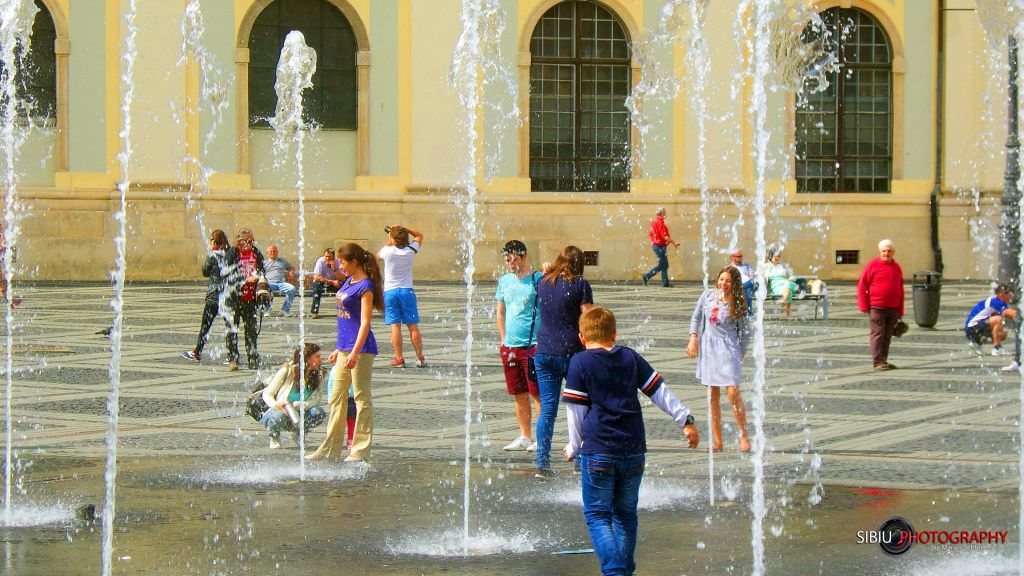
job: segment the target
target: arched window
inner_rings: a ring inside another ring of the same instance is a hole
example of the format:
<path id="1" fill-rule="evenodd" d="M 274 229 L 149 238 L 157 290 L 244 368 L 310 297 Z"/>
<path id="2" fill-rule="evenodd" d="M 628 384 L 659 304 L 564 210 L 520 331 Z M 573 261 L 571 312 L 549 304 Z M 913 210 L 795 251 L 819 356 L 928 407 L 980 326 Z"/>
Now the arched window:
<path id="1" fill-rule="evenodd" d="M 530 177 L 533 191 L 628 191 L 630 174 L 630 123 L 625 101 L 630 91 L 630 49 L 628 36 L 619 18 L 595 2 L 571 0 L 555 5 L 542 16 L 531 36 L 530 99 Z"/>
<path id="2" fill-rule="evenodd" d="M 24 103 L 31 118 L 49 123 L 56 118 L 57 96 L 57 63 L 55 50 L 56 30 L 53 17 L 41 0 L 34 0 L 38 11 L 34 20 L 28 56 L 17 54 L 16 58 L 19 63 L 16 91 L 19 101 Z M 24 114 L 25 110 L 19 110 L 19 114 Z"/>
<path id="3" fill-rule="evenodd" d="M 806 91 L 795 112 L 797 192 L 889 192 L 892 175 L 893 140 L 892 129 L 892 48 L 889 38 L 877 20 L 869 14 L 856 8 L 831 8 L 822 13 L 823 26 L 810 25 L 804 32 L 805 41 L 822 37 L 827 51 L 836 53 L 839 63 L 839 70 L 828 74 L 829 88 L 820 92 Z"/>
<path id="4" fill-rule="evenodd" d="M 268 119 L 275 114 L 276 96 L 274 88 L 276 69 L 286 35 L 293 30 L 302 31 L 307 44 L 317 52 L 317 69 L 312 80 L 314 87 L 303 92 L 303 103 L 307 121 L 315 122 L 325 129 L 357 130 L 357 107 L 358 79 L 356 62 L 357 42 L 350 22 L 338 8 L 325 0 L 275 0 L 263 9 L 254 22 L 248 44 L 250 51 L 249 76 L 249 126 L 254 127 L 269 127 Z"/>

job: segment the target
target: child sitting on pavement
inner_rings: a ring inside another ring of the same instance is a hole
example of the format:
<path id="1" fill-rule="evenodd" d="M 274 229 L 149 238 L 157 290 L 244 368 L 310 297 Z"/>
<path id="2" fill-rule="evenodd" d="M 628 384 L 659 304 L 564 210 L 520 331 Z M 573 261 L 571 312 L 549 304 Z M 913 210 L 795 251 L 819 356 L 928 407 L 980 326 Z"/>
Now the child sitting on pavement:
<path id="1" fill-rule="evenodd" d="M 595 306 L 581 316 L 579 322 L 579 337 L 586 349 L 574 356 L 570 362 L 563 397 L 566 402 L 570 440 L 564 451 L 567 461 L 578 457 L 582 476 L 583 512 L 603 574 L 633 574 L 636 569 L 634 557 L 638 528 L 637 509 L 639 489 L 644 470 L 646 446 L 643 417 L 637 390 L 641 391 L 681 426 L 690 448 L 697 448 L 700 436 L 691 414 L 668 389 L 661 377 L 640 354 L 629 348 L 616 345 L 616 322 L 612 311 Z"/>

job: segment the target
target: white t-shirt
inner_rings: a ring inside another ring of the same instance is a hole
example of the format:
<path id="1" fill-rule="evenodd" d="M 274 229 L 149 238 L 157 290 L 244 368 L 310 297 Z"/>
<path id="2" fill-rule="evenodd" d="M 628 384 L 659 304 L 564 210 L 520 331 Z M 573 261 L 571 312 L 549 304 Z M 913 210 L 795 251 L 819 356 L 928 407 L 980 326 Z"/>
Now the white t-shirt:
<path id="1" fill-rule="evenodd" d="M 411 242 L 407 247 L 400 248 L 393 246 L 385 246 L 380 250 L 378 255 L 384 262 L 384 291 L 399 288 L 413 288 L 413 260 L 420 247 L 418 242 Z"/>

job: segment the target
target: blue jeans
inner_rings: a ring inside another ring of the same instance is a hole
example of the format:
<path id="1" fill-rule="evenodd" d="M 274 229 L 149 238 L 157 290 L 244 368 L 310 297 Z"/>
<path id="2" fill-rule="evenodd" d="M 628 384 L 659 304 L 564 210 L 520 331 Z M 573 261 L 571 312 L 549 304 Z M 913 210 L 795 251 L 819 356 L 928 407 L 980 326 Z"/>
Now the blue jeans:
<path id="1" fill-rule="evenodd" d="M 282 431 L 296 431 L 297 427 L 285 412 L 274 408 L 269 408 L 263 415 L 260 421 L 268 431 L 270 437 L 277 438 Z M 307 432 L 322 423 L 327 418 L 327 413 L 325 409 L 319 406 L 308 408 L 305 415 L 305 431 Z"/>
<path id="2" fill-rule="evenodd" d="M 270 282 L 269 285 L 271 290 L 277 292 L 281 292 L 285 299 L 285 301 L 280 310 L 284 313 L 289 313 L 293 300 L 296 295 L 296 290 L 295 286 L 287 282 Z"/>
<path id="3" fill-rule="evenodd" d="M 748 315 L 753 315 L 754 295 L 754 291 L 755 283 L 753 279 L 743 283 L 742 286 L 746 300 L 748 312 Z"/>
<path id="4" fill-rule="evenodd" d="M 632 575 L 636 569 L 634 554 L 637 538 L 638 521 L 637 516 L 638 497 L 645 464 L 645 454 L 618 455 L 578 455 L 582 476 L 583 512 L 600 565 L 602 575 Z"/>
<path id="5" fill-rule="evenodd" d="M 667 255 L 667 246 L 652 245 L 652 249 L 658 260 L 658 264 L 644 275 L 645 280 L 652 278 L 660 272 L 662 277 L 662 286 L 668 286 L 669 282 L 668 272 L 667 272 L 669 265 Z"/>
<path id="6" fill-rule="evenodd" d="M 534 360 L 537 376 L 537 382 L 539 391 L 540 413 L 537 418 L 536 431 L 537 448 L 536 453 L 536 464 L 538 469 L 550 468 L 550 458 L 551 444 L 557 415 L 562 384 L 567 374 L 570 356 L 542 354 L 536 354 Z"/>

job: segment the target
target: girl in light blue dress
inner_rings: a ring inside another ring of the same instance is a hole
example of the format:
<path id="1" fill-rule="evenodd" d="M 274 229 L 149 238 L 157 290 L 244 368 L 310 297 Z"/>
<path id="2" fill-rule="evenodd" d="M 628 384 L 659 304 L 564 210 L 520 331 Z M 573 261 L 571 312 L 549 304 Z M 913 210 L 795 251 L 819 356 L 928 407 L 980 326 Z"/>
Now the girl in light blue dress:
<path id="1" fill-rule="evenodd" d="M 740 450 L 744 452 L 751 450 L 746 430 L 745 408 L 740 394 L 739 385 L 742 379 L 741 363 L 749 345 L 749 323 L 741 276 L 735 267 L 727 266 L 719 272 L 715 289 L 706 290 L 700 297 L 692 316 L 687 354 L 692 358 L 697 358 L 696 376 L 709 390 L 710 418 L 712 429 L 711 450 L 722 450 L 720 396 L 721 387 L 725 387 L 737 423 Z"/>

